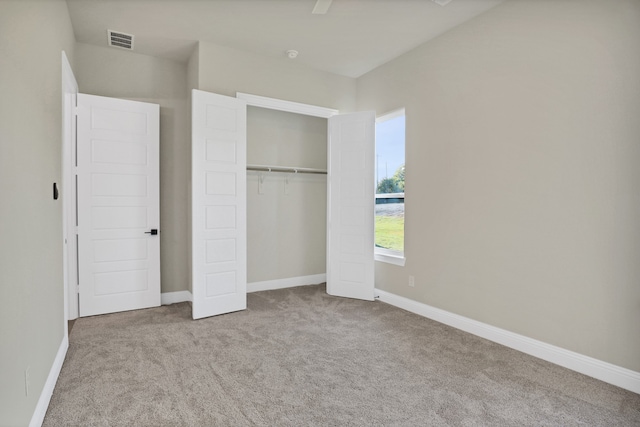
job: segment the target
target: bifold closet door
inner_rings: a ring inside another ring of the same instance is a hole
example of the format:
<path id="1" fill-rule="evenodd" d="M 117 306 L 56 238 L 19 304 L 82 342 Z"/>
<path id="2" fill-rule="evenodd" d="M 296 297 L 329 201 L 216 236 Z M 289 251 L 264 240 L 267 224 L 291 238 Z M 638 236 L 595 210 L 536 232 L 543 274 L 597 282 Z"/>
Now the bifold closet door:
<path id="1" fill-rule="evenodd" d="M 246 309 L 246 251 L 246 102 L 238 99 L 197 90 L 192 90 L 192 294 L 193 298 L 192 315 L 195 319 Z"/>
<path id="2" fill-rule="evenodd" d="M 375 198 L 374 162 L 375 152 L 375 112 L 361 112 L 352 114 L 338 115 L 329 118 L 328 166 L 327 229 L 327 291 L 330 295 L 368 300 L 374 300 L 374 220 Z"/>

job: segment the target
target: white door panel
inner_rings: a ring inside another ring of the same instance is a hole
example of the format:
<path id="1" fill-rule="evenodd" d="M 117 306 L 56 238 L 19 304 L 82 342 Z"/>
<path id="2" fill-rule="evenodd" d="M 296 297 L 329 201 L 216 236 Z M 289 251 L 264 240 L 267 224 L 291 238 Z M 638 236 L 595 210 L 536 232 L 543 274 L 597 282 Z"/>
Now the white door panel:
<path id="1" fill-rule="evenodd" d="M 155 104 L 78 94 L 78 212 L 80 307 L 80 316 L 86 316 L 160 306 L 160 240 L 158 234 L 151 234 L 150 229 L 159 229 L 159 107 Z"/>
<path id="2" fill-rule="evenodd" d="M 368 300 L 374 300 L 374 233 L 375 183 L 374 178 L 375 132 L 375 113 L 371 112 L 358 113 L 332 116 L 329 120 L 328 190 L 327 269 L 327 291 L 330 295 Z"/>
<path id="3" fill-rule="evenodd" d="M 193 89 L 192 96 L 192 290 L 193 297 L 192 314 L 195 319 L 246 309 L 246 109 L 246 103 L 240 100 Z"/>

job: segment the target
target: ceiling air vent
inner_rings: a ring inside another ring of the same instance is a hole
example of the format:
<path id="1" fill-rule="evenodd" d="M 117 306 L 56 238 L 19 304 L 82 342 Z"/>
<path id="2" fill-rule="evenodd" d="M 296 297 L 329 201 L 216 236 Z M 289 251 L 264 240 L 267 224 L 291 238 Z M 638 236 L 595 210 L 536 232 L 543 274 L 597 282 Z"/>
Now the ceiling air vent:
<path id="1" fill-rule="evenodd" d="M 130 34 L 126 34 L 126 33 L 108 30 L 108 40 L 109 46 L 117 47 L 129 50 L 133 50 L 133 42 L 134 36 Z"/>

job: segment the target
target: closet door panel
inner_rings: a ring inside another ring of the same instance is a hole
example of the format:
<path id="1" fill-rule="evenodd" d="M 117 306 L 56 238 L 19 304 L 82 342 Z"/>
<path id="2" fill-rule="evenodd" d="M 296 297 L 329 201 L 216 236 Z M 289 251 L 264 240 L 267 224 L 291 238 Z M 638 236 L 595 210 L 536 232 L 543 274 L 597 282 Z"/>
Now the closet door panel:
<path id="1" fill-rule="evenodd" d="M 327 292 L 332 295 L 367 300 L 374 300 L 374 235 L 375 183 L 374 179 L 375 133 L 375 112 L 363 112 L 359 113 L 333 116 L 329 120 L 328 215 L 327 238 Z"/>
<path id="2" fill-rule="evenodd" d="M 196 319 L 246 309 L 246 106 L 245 101 L 201 91 L 193 90 L 192 97 L 192 269 L 193 318 Z"/>

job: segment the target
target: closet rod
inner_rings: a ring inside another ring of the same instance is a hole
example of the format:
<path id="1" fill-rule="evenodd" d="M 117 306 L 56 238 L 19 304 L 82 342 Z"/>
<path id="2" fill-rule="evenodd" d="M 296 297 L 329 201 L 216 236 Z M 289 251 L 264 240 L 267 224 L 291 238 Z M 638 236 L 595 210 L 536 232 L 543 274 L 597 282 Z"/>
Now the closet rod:
<path id="1" fill-rule="evenodd" d="M 298 173 L 321 174 L 327 174 L 326 170 L 310 168 L 293 167 L 273 166 L 263 165 L 259 165 L 247 164 L 247 170 L 256 171 L 279 172 Z"/>

